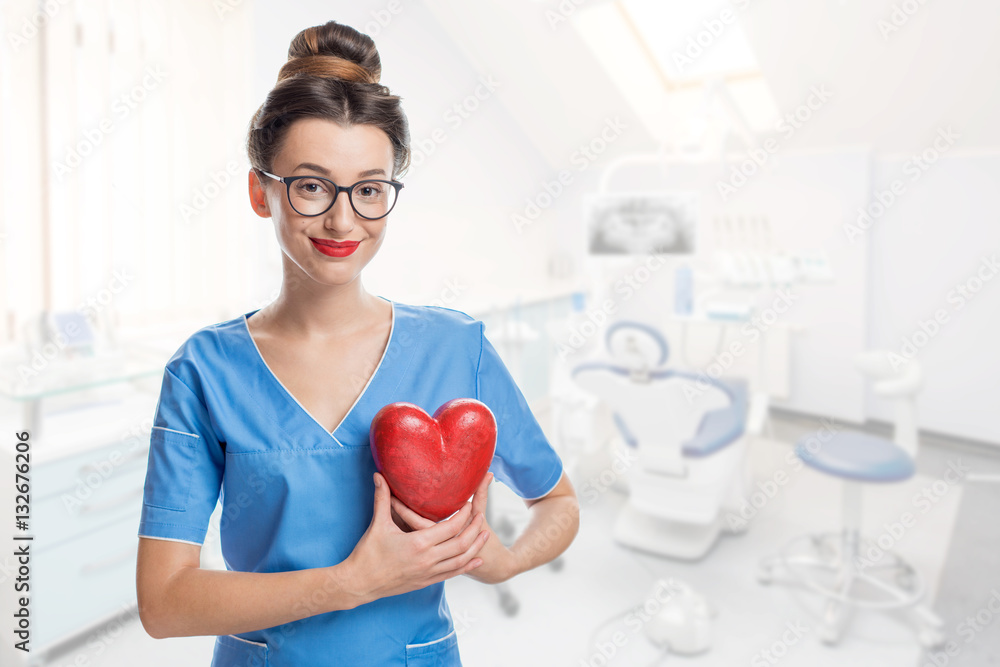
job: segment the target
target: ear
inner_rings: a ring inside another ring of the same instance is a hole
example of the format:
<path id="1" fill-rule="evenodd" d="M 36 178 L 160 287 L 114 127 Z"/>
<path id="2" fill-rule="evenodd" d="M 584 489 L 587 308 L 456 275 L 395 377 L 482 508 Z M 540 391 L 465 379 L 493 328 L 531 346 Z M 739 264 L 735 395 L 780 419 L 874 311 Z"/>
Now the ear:
<path id="1" fill-rule="evenodd" d="M 248 173 L 248 181 L 249 195 L 252 208 L 259 217 L 266 218 L 271 217 L 266 196 L 266 192 L 255 170 L 251 168 Z"/>

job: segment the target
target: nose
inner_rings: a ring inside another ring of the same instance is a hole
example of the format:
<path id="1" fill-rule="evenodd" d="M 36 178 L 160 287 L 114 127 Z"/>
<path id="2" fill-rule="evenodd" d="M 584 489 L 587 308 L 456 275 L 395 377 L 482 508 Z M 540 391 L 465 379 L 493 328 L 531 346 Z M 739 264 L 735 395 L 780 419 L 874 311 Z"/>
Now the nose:
<path id="1" fill-rule="evenodd" d="M 350 202 L 349 197 L 347 192 L 341 191 L 337 195 L 333 205 L 324 215 L 324 227 L 329 230 L 339 235 L 343 235 L 352 231 L 355 225 L 355 214 Z"/>

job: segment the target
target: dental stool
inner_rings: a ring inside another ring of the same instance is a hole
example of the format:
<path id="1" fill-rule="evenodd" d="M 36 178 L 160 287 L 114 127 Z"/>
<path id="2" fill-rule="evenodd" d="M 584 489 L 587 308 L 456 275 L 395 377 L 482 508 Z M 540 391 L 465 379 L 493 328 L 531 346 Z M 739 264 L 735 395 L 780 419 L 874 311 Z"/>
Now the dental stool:
<path id="1" fill-rule="evenodd" d="M 917 571 L 898 555 L 861 536 L 863 484 L 905 481 L 914 475 L 917 437 L 914 404 L 921 385 L 921 372 L 916 362 L 910 362 L 897 370 L 889 368 L 887 352 L 875 351 L 859 356 L 855 365 L 865 374 L 878 380 L 873 387 L 876 394 L 898 399 L 894 441 L 854 431 L 822 431 L 806 434 L 796 443 L 795 454 L 807 465 L 816 470 L 842 479 L 842 528 L 839 532 L 799 536 L 786 545 L 778 554 L 761 562 L 757 577 L 762 584 L 777 582 L 777 573 L 782 572 L 789 576 L 783 583 L 794 583 L 816 592 L 827 601 L 818 634 L 825 643 L 833 645 L 841 640 L 856 608 L 904 612 L 916 626 L 920 643 L 929 648 L 943 644 L 942 620 L 921 603 L 926 586 Z"/>
<path id="2" fill-rule="evenodd" d="M 614 413 L 614 420 L 629 451 L 635 451 L 634 462 L 621 472 L 629 488 L 629 499 L 617 519 L 612 536 L 623 545 L 680 559 L 695 560 L 703 558 L 723 531 L 740 532 L 723 521 L 726 511 L 736 511 L 746 483 L 746 450 L 743 434 L 747 411 L 747 388 L 744 382 L 715 380 L 662 367 L 669 355 L 666 342 L 656 329 L 638 322 L 619 321 L 608 328 L 605 340 L 614 362 L 594 361 L 581 363 L 571 372 L 574 382 L 604 400 Z"/>

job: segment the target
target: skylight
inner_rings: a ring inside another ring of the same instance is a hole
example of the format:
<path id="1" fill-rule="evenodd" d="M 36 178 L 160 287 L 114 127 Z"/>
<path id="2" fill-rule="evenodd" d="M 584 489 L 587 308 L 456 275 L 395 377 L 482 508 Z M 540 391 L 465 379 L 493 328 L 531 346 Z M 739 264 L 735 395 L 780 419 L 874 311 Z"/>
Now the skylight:
<path id="1" fill-rule="evenodd" d="M 740 22 L 740 15 L 748 9 L 749 0 L 736 0 L 732 3 L 721 0 L 702 0 L 695 2 L 676 0 L 617 0 L 623 15 L 639 34 L 668 78 L 677 82 L 756 71 L 759 67 Z"/>

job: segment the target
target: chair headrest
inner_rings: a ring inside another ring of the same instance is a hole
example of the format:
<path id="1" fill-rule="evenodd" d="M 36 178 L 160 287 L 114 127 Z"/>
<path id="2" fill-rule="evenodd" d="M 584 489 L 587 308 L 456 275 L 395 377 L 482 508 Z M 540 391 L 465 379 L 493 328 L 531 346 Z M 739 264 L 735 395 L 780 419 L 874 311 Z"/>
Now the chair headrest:
<path id="1" fill-rule="evenodd" d="M 607 330 L 605 340 L 609 352 L 616 362 L 631 370 L 648 370 L 662 366 L 668 359 L 668 346 L 666 341 L 657 329 L 645 323 L 621 320 L 612 324 Z"/>

